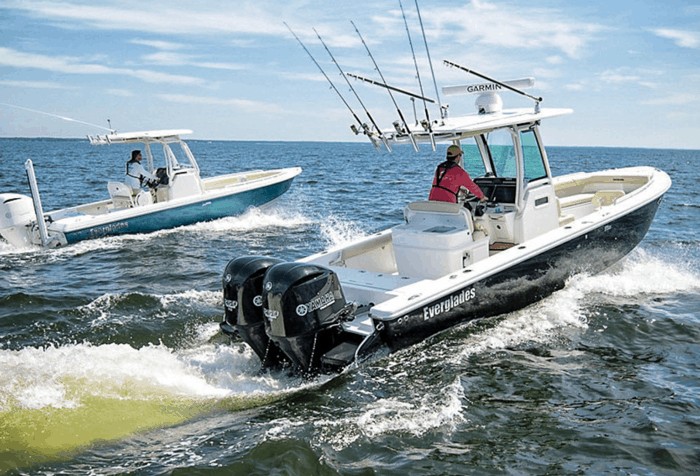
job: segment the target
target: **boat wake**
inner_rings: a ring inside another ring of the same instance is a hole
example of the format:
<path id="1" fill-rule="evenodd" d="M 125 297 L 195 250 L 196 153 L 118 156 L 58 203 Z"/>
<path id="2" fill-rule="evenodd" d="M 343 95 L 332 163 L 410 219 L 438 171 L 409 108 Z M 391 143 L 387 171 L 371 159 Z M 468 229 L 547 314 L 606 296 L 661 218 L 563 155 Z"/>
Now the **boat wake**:
<path id="1" fill-rule="evenodd" d="M 242 215 L 233 217 L 228 217 L 213 221 L 199 223 L 178 228 L 174 230 L 155 232 L 161 234 L 179 232 L 242 232 L 272 228 L 277 230 L 282 229 L 292 229 L 305 226 L 311 224 L 313 221 L 301 213 L 292 211 L 287 207 L 283 208 L 274 206 L 263 208 L 251 208 Z"/>
<path id="2" fill-rule="evenodd" d="M 290 210 L 273 206 L 264 208 L 252 208 L 241 215 L 233 217 L 227 217 L 212 221 L 198 223 L 171 229 L 162 230 L 146 234 L 136 234 L 108 237 L 83 241 L 66 247 L 47 250 L 37 247 L 16 248 L 0 238 L 0 255 L 50 255 L 49 261 L 60 260 L 99 251 L 119 250 L 130 244 L 155 240 L 175 235 L 205 235 L 209 236 L 226 235 L 231 232 L 239 232 L 262 231 L 271 229 L 276 232 L 307 226 L 314 221 L 299 212 L 290 212 Z"/>
<path id="3" fill-rule="evenodd" d="M 259 372 L 259 361 L 252 351 L 243 345 L 217 344 L 208 342 L 217 332 L 218 325 L 212 323 L 200 327 L 191 347 L 177 349 L 161 344 L 138 348 L 125 344 L 96 345 L 84 343 L 38 348 L 24 348 L 18 351 L 0 350 L 0 366 L 3 370 L 3 378 L 0 384 L 0 419 L 3 423 L 3 430 L 0 434 L 0 455 L 5 451 L 52 458 L 98 441 L 120 439 L 141 431 L 175 425 L 211 411 L 231 411 L 258 407 L 283 398 L 318 382 L 310 383 L 281 374 Z"/>
<path id="4" fill-rule="evenodd" d="M 332 215 L 320 221 L 320 231 L 321 235 L 327 243 L 329 248 L 345 245 L 368 235 L 354 222 L 350 221 L 346 221 L 334 215 Z"/>
<path id="5" fill-rule="evenodd" d="M 462 362 L 470 356 L 490 351 L 534 344 L 545 344 L 556 341 L 576 329 L 585 330 L 595 313 L 594 307 L 609 304 L 631 303 L 637 305 L 650 301 L 652 297 L 689 292 L 697 292 L 700 288 L 700 273 L 690 268 L 681 256 L 655 255 L 638 247 L 623 261 L 604 273 L 595 276 L 577 275 L 572 277 L 565 288 L 537 303 L 508 315 L 492 327 L 470 335 L 463 344 L 461 351 L 453 357 L 455 362 Z"/>

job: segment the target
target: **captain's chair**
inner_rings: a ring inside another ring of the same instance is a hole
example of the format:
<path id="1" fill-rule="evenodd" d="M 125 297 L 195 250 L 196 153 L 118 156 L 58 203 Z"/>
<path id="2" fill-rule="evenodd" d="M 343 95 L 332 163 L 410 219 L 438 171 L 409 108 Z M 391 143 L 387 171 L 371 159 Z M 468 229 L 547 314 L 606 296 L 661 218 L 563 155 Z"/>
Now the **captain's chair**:
<path id="1" fill-rule="evenodd" d="M 130 208 L 134 206 L 132 191 L 131 187 L 121 182 L 116 182 L 110 181 L 108 184 L 108 191 L 113 203 L 114 208 Z"/>

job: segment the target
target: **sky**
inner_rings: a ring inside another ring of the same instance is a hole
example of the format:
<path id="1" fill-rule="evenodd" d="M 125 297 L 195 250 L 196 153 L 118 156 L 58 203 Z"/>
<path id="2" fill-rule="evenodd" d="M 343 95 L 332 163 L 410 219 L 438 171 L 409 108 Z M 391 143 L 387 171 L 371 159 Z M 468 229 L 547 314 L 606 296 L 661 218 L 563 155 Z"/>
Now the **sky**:
<path id="1" fill-rule="evenodd" d="M 390 125 L 399 115 L 386 89 L 354 79 L 350 80 L 360 104 L 313 31 L 317 31 L 344 73 L 352 73 L 439 100 L 452 116 L 474 112 L 474 96 L 445 96 L 440 88 L 482 81 L 443 63 L 445 59 L 501 80 L 534 77 L 535 85 L 528 93 L 543 97 L 542 107 L 571 107 L 575 114 L 548 120 L 541 132 L 549 145 L 700 149 L 700 1 L 652 0 L 538 0 L 424 0 L 418 3 L 431 63 L 428 59 L 415 0 L 361 0 L 346 2 L 314 0 L 187 0 L 118 1 L 40 0 L 0 0 L 0 137 L 83 137 L 113 129 L 122 132 L 157 129 L 192 129 L 194 139 L 276 141 L 360 141 L 365 137 L 352 134 L 353 112 L 364 119 L 363 104 L 382 128 Z M 410 123 L 415 116 L 409 96 L 394 94 L 399 108 Z M 520 107 L 533 104 L 523 97 L 508 93 L 502 95 L 505 106 Z M 351 21 L 356 25 L 373 56 L 369 57 Z M 311 59 L 284 23 L 294 31 L 311 54 Z M 414 103 L 421 119 L 423 101 Z M 321 70 L 327 75 L 343 99 L 331 87 Z M 437 108 L 432 108 L 431 117 L 439 116 Z"/>

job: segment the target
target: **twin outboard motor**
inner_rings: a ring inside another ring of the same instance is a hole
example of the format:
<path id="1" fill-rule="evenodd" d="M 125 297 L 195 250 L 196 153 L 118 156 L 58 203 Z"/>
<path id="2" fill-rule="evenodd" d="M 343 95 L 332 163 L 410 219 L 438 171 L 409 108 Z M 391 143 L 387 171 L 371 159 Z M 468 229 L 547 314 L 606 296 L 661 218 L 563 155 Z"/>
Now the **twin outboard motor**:
<path id="1" fill-rule="evenodd" d="M 277 344 L 298 371 L 308 375 L 319 369 L 321 356 L 336 345 L 339 334 L 339 322 L 350 314 L 354 308 L 347 304 L 337 275 L 329 269 L 317 265 L 291 262 L 272 265 L 265 274 L 263 285 L 265 324 L 268 337 Z"/>
<path id="2" fill-rule="evenodd" d="M 223 289 L 225 314 L 224 319 L 220 324 L 221 330 L 226 334 L 233 337 L 237 334 L 251 347 L 261 360 L 263 368 L 282 366 L 287 360 L 278 348 L 270 342 L 265 330 L 263 307 L 262 284 L 265 272 L 272 266 L 283 261 L 278 259 L 260 256 L 244 256 L 230 261 L 226 266 L 223 277 Z"/>
<path id="3" fill-rule="evenodd" d="M 350 315 L 354 309 L 353 304 L 347 304 L 337 275 L 329 269 L 316 265 L 282 261 L 278 259 L 260 256 L 244 256 L 230 261 L 224 270 L 223 285 L 225 316 L 220 325 L 222 331 L 229 336 L 239 335 L 254 351 L 261 360 L 263 368 L 276 368 L 291 365 L 293 372 L 310 376 L 321 368 L 321 356 L 337 345 L 340 321 Z"/>

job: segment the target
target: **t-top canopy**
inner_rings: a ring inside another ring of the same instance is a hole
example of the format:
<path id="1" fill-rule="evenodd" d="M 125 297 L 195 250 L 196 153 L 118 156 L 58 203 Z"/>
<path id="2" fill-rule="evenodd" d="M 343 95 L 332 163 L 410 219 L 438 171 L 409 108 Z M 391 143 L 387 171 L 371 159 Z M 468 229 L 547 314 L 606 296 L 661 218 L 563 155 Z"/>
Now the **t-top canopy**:
<path id="1" fill-rule="evenodd" d="M 100 145 L 118 143 L 139 143 L 168 142 L 179 141 L 181 135 L 191 134 L 193 131 L 185 129 L 179 130 L 162 130 L 120 133 L 113 133 L 102 135 L 88 136 L 90 143 L 94 145 Z"/>

